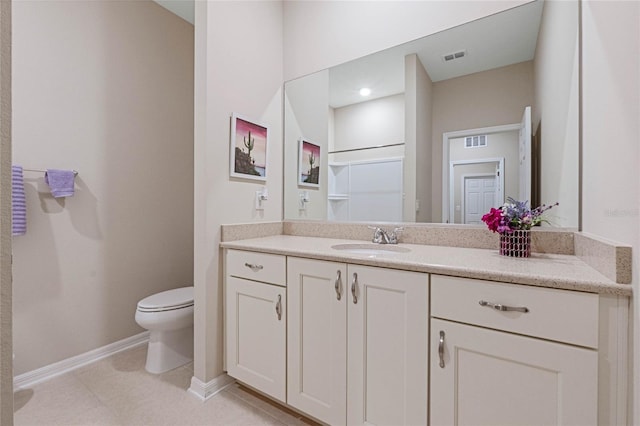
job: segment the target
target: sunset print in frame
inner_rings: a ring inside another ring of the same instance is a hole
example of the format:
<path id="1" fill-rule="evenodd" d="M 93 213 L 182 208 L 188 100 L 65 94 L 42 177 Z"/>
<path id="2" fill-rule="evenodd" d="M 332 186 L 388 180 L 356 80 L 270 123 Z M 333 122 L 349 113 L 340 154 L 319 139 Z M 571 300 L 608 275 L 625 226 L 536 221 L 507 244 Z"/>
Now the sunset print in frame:
<path id="1" fill-rule="evenodd" d="M 234 113 L 231 119 L 230 164 L 230 176 L 239 178 L 266 181 L 267 173 L 268 126 L 260 124 L 243 116 Z"/>

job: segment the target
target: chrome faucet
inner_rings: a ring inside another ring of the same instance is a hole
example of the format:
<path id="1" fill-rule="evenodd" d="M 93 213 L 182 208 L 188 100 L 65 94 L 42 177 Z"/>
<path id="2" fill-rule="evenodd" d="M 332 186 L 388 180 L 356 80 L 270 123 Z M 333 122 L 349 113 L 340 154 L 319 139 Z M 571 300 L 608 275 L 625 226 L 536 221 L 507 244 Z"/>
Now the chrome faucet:
<path id="1" fill-rule="evenodd" d="M 372 242 L 378 244 L 398 244 L 398 237 L 399 233 L 405 229 L 401 227 L 394 228 L 394 230 L 389 234 L 383 229 L 379 227 L 370 227 L 369 228 L 374 230 L 374 234 Z"/>

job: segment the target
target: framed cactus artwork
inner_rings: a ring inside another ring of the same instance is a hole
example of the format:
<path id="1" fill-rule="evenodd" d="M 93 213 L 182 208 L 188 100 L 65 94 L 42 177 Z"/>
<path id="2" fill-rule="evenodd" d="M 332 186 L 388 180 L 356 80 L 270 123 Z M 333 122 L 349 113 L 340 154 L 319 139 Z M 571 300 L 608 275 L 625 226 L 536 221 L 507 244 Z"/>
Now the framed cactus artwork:
<path id="1" fill-rule="evenodd" d="M 320 170 L 321 148 L 320 146 L 302 138 L 299 141 L 299 152 L 298 175 L 298 185 L 303 186 L 316 187 L 320 187 Z"/>
<path id="2" fill-rule="evenodd" d="M 267 175 L 268 127 L 235 113 L 231 117 L 230 176 L 239 178 L 266 181 Z"/>

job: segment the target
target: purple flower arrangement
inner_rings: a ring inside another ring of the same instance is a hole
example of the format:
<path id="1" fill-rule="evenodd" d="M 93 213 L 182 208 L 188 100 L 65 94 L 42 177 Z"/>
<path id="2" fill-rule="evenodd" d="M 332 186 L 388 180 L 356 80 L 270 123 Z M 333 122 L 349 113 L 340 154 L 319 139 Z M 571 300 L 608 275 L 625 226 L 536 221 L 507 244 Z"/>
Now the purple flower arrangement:
<path id="1" fill-rule="evenodd" d="M 544 212 L 559 204 L 557 203 L 548 206 L 544 204 L 531 210 L 528 205 L 528 201 L 517 201 L 508 196 L 507 203 L 497 209 L 492 207 L 490 211 L 482 217 L 482 221 L 485 222 L 490 230 L 502 234 L 509 234 L 517 230 L 529 230 L 534 226 L 547 221 L 541 216 Z"/>

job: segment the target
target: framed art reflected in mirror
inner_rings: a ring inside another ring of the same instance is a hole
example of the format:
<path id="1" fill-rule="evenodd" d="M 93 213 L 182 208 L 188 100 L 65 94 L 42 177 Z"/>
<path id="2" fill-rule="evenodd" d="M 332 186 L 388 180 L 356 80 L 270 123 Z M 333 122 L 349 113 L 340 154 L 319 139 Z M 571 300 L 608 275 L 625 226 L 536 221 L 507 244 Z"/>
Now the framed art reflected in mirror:
<path id="1" fill-rule="evenodd" d="M 298 173 L 298 185 L 305 187 L 320 187 L 321 159 L 321 146 L 303 138 L 299 138 L 299 144 Z"/>

